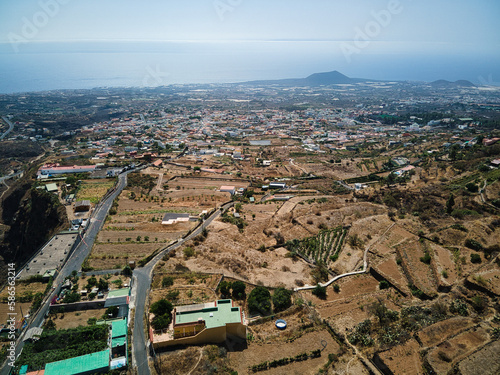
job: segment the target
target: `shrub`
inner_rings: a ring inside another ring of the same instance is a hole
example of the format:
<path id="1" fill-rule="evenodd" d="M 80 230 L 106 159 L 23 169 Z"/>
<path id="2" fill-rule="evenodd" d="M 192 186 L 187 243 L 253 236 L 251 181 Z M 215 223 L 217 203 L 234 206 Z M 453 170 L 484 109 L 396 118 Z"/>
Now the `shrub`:
<path id="1" fill-rule="evenodd" d="M 474 309 L 479 313 L 483 312 L 487 306 L 487 304 L 485 300 L 482 296 L 475 296 L 471 298 L 471 304 Z"/>
<path id="2" fill-rule="evenodd" d="M 173 285 L 174 283 L 174 278 L 170 276 L 164 276 L 162 280 L 162 287 L 168 287 Z"/>
<path id="3" fill-rule="evenodd" d="M 467 239 L 465 242 L 465 246 L 473 250 L 474 250 L 478 251 L 483 249 L 483 246 L 477 241 L 473 239 Z"/>
<path id="4" fill-rule="evenodd" d="M 220 282 L 217 288 L 217 290 L 221 295 L 222 298 L 229 298 L 231 295 L 231 290 L 232 284 L 229 282 L 224 280 Z"/>
<path id="5" fill-rule="evenodd" d="M 313 288 L 312 294 L 316 296 L 321 299 L 326 299 L 327 294 L 326 287 L 324 287 L 319 284 L 318 283 L 314 289 Z"/>
<path id="6" fill-rule="evenodd" d="M 271 312 L 271 295 L 268 289 L 262 286 L 258 286 L 251 291 L 247 299 L 248 307 L 251 312 L 257 312 L 265 315 Z"/>
<path id="7" fill-rule="evenodd" d="M 470 256 L 471 262 L 475 264 L 481 263 L 481 259 L 480 255 L 476 253 L 472 253 Z"/>
<path id="8" fill-rule="evenodd" d="M 132 275 L 132 271 L 131 267 L 127 265 L 127 266 L 124 267 L 121 273 L 123 273 L 121 274 L 127 277 L 131 277 Z"/>
<path id="9" fill-rule="evenodd" d="M 333 284 L 333 290 L 337 293 L 341 292 L 340 291 L 340 286 L 337 284 Z"/>
<path id="10" fill-rule="evenodd" d="M 238 300 L 245 299 L 246 295 L 245 291 L 246 287 L 245 283 L 241 281 L 236 281 L 232 283 L 232 296 L 233 298 Z"/>
<path id="11" fill-rule="evenodd" d="M 475 193 L 478 192 L 479 188 L 478 187 L 475 183 L 471 182 L 470 182 L 465 185 L 465 186 L 469 192 Z"/>
<path id="12" fill-rule="evenodd" d="M 420 261 L 426 264 L 430 264 L 431 260 L 431 256 L 430 256 L 429 252 L 426 251 L 424 256 L 422 257 L 420 257 Z"/>
<path id="13" fill-rule="evenodd" d="M 274 292 L 273 297 L 272 295 L 272 300 L 275 312 L 279 312 L 285 310 L 289 307 L 290 307 L 292 303 L 291 298 L 292 292 L 284 288 L 277 288 Z"/>
<path id="14" fill-rule="evenodd" d="M 195 252 L 193 248 L 191 247 L 187 247 L 183 249 L 184 257 L 187 259 L 193 256 L 194 256 Z"/>
<path id="15" fill-rule="evenodd" d="M 381 280 L 383 281 L 380 281 L 379 285 L 379 289 L 387 289 L 391 286 L 390 285 L 386 280 Z"/>
<path id="16" fill-rule="evenodd" d="M 160 299 L 160 300 L 154 303 L 150 306 L 150 312 L 155 315 L 159 315 L 170 314 L 173 309 L 173 306 L 171 302 L 165 299 Z"/>
<path id="17" fill-rule="evenodd" d="M 457 299 L 453 301 L 452 301 L 449 309 L 451 313 L 458 314 L 462 316 L 468 316 L 469 314 L 467 304 L 461 299 Z"/>

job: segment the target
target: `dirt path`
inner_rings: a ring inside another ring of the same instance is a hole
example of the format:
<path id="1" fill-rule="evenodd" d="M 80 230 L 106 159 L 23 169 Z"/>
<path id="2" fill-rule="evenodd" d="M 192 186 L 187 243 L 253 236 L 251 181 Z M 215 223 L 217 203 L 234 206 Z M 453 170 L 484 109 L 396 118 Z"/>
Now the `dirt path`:
<path id="1" fill-rule="evenodd" d="M 326 287 L 330 285 L 337 280 L 344 277 L 365 273 L 368 267 L 368 253 L 372 246 L 373 246 L 382 240 L 387 233 L 393 228 L 396 223 L 392 223 L 380 237 L 366 248 L 364 252 L 363 261 L 363 269 L 360 271 L 355 271 L 346 273 L 336 276 L 325 283 L 319 283 L 320 286 Z M 293 289 L 296 291 L 303 290 L 308 290 L 313 289 L 317 286 L 312 286 L 306 285 L 306 286 Z"/>
<path id="2" fill-rule="evenodd" d="M 163 173 L 159 173 L 158 176 L 158 180 L 156 188 L 156 190 L 161 191 L 165 190 L 162 188 L 162 184 L 164 175 Z"/>
<path id="3" fill-rule="evenodd" d="M 191 370 L 189 372 L 187 375 L 191 375 L 192 373 L 196 368 L 199 364 L 203 356 L 203 352 L 200 348 L 199 351 L 200 352 L 198 360 Z"/>

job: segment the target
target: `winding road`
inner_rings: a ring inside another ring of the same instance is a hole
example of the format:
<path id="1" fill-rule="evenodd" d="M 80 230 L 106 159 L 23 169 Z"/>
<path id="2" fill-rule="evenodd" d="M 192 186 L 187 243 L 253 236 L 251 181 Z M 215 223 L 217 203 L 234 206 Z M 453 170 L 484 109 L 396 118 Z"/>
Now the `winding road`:
<path id="1" fill-rule="evenodd" d="M 9 129 L 0 136 L 0 140 L 3 140 L 14 128 L 14 124 L 5 116 L 1 118 L 9 125 Z"/>
<path id="2" fill-rule="evenodd" d="M 73 270 L 79 270 L 83 262 L 90 252 L 93 244 L 105 220 L 113 201 L 121 192 L 127 183 L 126 177 L 132 170 L 119 175 L 117 184 L 113 190 L 96 206 L 92 215 L 88 228 L 81 241 L 67 260 L 53 283 L 55 287 L 49 295 L 45 298 L 39 311 L 31 319 L 28 326 L 19 337 L 16 343 L 16 358 L 21 352 L 24 346 L 23 339 L 25 334 L 29 328 L 41 326 L 49 309 L 50 302 L 59 292 L 61 288 L 62 282 L 66 277 L 70 275 Z M 11 368 L 6 361 L 4 365 L 0 371 L 0 375 L 9 375 Z"/>
<path id="3" fill-rule="evenodd" d="M 148 356 L 149 342 L 144 325 L 146 301 L 151 283 L 153 270 L 156 264 L 167 254 L 180 247 L 186 242 L 197 236 L 217 218 L 221 215 L 221 213 L 234 205 L 234 202 L 228 202 L 215 211 L 194 230 L 189 234 L 177 242 L 168 246 L 161 251 L 150 261 L 143 268 L 136 268 L 133 273 L 133 288 L 130 308 L 135 308 L 132 347 L 132 365 L 137 371 L 137 375 L 150 375 L 150 370 L 148 364 Z"/>

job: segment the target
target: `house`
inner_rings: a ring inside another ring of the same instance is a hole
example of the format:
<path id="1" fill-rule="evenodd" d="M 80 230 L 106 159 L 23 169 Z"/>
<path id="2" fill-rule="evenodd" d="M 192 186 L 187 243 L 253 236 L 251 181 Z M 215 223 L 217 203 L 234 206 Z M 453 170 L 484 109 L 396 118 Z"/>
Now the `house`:
<path id="1" fill-rule="evenodd" d="M 175 224 L 179 222 L 187 222 L 191 219 L 189 213 L 166 213 L 163 218 L 162 221 L 162 225 L 170 225 Z"/>
<path id="2" fill-rule="evenodd" d="M 286 183 L 278 182 L 272 182 L 269 184 L 269 188 L 272 189 L 282 189 L 286 188 Z"/>
<path id="3" fill-rule="evenodd" d="M 53 183 L 50 183 L 45 186 L 47 192 L 52 193 L 57 193 L 58 191 L 58 189 L 57 184 Z"/>
<path id="4" fill-rule="evenodd" d="M 91 207 L 91 205 L 90 200 L 81 200 L 83 201 L 78 201 L 75 203 L 74 210 L 76 212 L 80 212 L 89 211 Z"/>
<path id="5" fill-rule="evenodd" d="M 126 367 L 128 362 L 127 341 L 127 320 L 128 319 L 124 318 L 119 320 L 113 320 L 111 323 L 111 353 L 110 370 Z"/>
<path id="6" fill-rule="evenodd" d="M 110 350 L 108 349 L 103 351 L 93 353 L 81 356 L 55 362 L 47 363 L 44 375 L 59 375 L 63 374 L 68 375 L 79 375 L 88 374 L 105 373 L 109 371 L 110 357 Z"/>
<path id="7" fill-rule="evenodd" d="M 161 167 L 162 163 L 163 163 L 161 159 L 158 159 L 156 160 L 151 164 L 155 167 L 159 167 L 157 168 Z"/>
<path id="8" fill-rule="evenodd" d="M 199 345 L 207 343 L 223 343 L 228 337 L 236 337 L 242 339 L 246 339 L 246 326 L 244 314 L 240 307 L 234 305 L 232 300 L 226 299 L 209 303 L 181 306 L 174 307 L 172 324 L 173 334 L 165 335 L 160 332 L 154 332 L 150 329 L 150 339 L 155 349 L 169 346 L 182 345 Z"/>
<path id="9" fill-rule="evenodd" d="M 483 145 L 488 146 L 490 146 L 496 143 L 500 140 L 500 138 L 494 138 L 488 139 L 484 138 L 483 141 Z"/>
<path id="10" fill-rule="evenodd" d="M 38 176 L 45 175 L 65 174 L 72 173 L 81 173 L 92 172 L 96 170 L 96 165 L 72 166 L 59 166 L 59 164 L 47 164 L 43 166 L 38 170 Z"/>
<path id="11" fill-rule="evenodd" d="M 221 186 L 220 191 L 221 192 L 228 192 L 232 195 L 234 195 L 236 191 L 236 190 L 235 186 Z"/>
<path id="12" fill-rule="evenodd" d="M 492 160 L 491 163 L 492 166 L 497 168 L 500 167 L 500 159 L 494 159 L 496 160 Z"/>
<path id="13" fill-rule="evenodd" d="M 393 173 L 397 174 L 396 175 L 400 176 L 404 175 L 407 171 L 408 172 L 412 170 L 416 168 L 415 167 L 411 165 L 409 165 Z"/>

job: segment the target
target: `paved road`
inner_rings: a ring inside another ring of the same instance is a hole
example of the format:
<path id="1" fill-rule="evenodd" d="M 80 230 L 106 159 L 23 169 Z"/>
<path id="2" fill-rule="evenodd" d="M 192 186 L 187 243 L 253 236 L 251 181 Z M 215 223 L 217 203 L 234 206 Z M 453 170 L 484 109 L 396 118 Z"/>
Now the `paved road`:
<path id="1" fill-rule="evenodd" d="M 150 375 L 148 363 L 148 347 L 149 349 L 148 339 L 145 334 L 144 319 L 145 313 L 146 299 L 149 294 L 149 288 L 151 284 L 152 274 L 153 269 L 158 262 L 161 261 L 164 255 L 181 246 L 186 242 L 200 234 L 204 228 L 208 227 L 222 212 L 218 209 L 191 233 L 180 241 L 169 246 L 164 249 L 142 268 L 136 268 L 133 273 L 135 290 L 133 292 L 134 296 L 132 299 L 135 310 L 133 336 L 132 351 L 133 365 L 137 370 L 137 375 Z M 234 204 L 233 201 L 222 206 L 223 210 L 226 210 Z"/>
<path id="2" fill-rule="evenodd" d="M 33 317 L 28 327 L 24 331 L 19 338 L 16 347 L 16 357 L 21 353 L 23 346 L 22 340 L 28 328 L 41 326 L 45 316 L 49 310 L 50 302 L 59 291 L 63 280 L 70 275 L 73 270 L 79 270 L 83 262 L 90 252 L 93 244 L 102 226 L 113 201 L 121 192 L 126 185 L 127 181 L 126 177 L 128 173 L 132 172 L 132 170 L 119 175 L 118 183 L 112 193 L 110 194 L 100 203 L 95 208 L 87 230 L 83 237 L 83 239 L 66 262 L 53 284 L 55 287 L 50 295 L 44 301 L 37 315 Z M 6 362 L 4 366 L 0 371 L 0 375 L 8 375 L 11 369 Z"/>
<path id="3" fill-rule="evenodd" d="M 14 124 L 6 117 L 2 117 L 3 120 L 9 125 L 9 129 L 0 136 L 0 140 L 3 140 L 14 128 Z"/>

